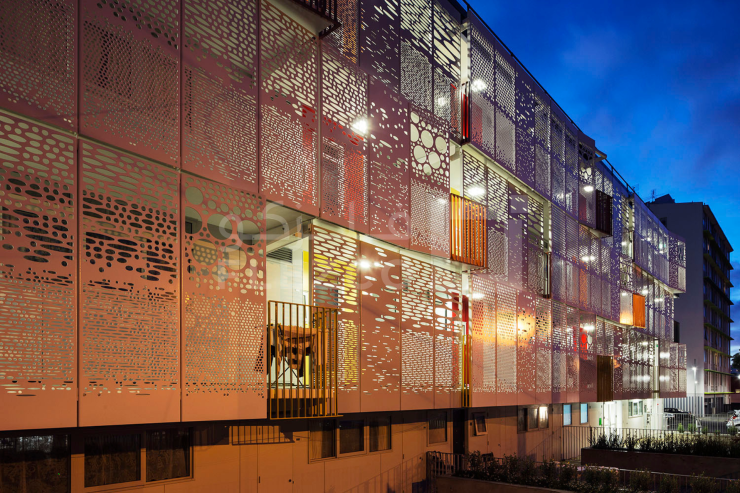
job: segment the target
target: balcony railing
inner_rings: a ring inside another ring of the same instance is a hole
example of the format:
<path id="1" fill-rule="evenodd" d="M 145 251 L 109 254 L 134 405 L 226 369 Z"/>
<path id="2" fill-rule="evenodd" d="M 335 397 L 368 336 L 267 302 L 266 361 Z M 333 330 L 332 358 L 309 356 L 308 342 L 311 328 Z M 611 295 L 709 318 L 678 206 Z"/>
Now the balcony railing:
<path id="1" fill-rule="evenodd" d="M 331 22 L 331 25 L 323 29 L 319 34 L 322 37 L 327 35 L 340 26 L 338 18 L 337 0 L 292 0 L 296 3 L 308 9 L 323 18 Z"/>
<path id="2" fill-rule="evenodd" d="M 285 302 L 268 301 L 268 406 L 270 419 L 305 418 L 337 415 L 337 328 L 338 310 L 334 308 L 325 308 Z"/>
<path id="3" fill-rule="evenodd" d="M 451 222 L 450 229 L 451 259 L 480 267 L 486 267 L 487 261 L 486 209 L 483 205 L 457 195 L 451 194 L 451 201 L 450 218 Z"/>

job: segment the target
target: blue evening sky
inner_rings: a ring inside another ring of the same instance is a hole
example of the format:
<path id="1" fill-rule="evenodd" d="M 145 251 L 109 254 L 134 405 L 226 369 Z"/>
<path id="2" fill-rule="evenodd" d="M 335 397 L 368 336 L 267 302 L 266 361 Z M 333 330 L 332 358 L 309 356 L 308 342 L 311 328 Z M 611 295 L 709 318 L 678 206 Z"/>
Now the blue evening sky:
<path id="1" fill-rule="evenodd" d="M 586 134 L 595 139 L 598 148 L 607 153 L 609 160 L 647 202 L 654 189 L 657 196 L 669 193 L 678 201 L 700 201 L 709 204 L 734 248 L 732 280 L 736 288 L 732 290 L 733 308 L 733 353 L 740 347 L 740 260 L 740 184 L 738 159 L 740 144 L 740 2 L 736 1 L 574 1 L 547 2 L 540 0 L 520 0 L 516 2 L 468 0 L 472 6 Z"/>

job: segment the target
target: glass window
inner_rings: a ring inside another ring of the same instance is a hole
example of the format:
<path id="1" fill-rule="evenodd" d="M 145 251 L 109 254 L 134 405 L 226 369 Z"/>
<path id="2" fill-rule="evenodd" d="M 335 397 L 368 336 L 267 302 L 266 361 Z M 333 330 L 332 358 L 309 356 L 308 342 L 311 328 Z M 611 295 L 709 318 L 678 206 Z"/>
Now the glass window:
<path id="1" fill-rule="evenodd" d="M 487 426 L 486 417 L 485 413 L 475 413 L 473 416 L 474 421 L 475 435 L 483 435 L 487 434 Z"/>
<path id="2" fill-rule="evenodd" d="M 429 413 L 429 444 L 439 443 L 443 443 L 447 441 L 447 414 L 444 410 L 440 412 L 437 411 Z"/>
<path id="3" fill-rule="evenodd" d="M 176 478 L 190 477 L 191 455 L 191 438 L 190 429 L 169 429 L 167 430 L 148 431 L 146 435 L 146 471 L 147 481 L 157 481 Z"/>
<path id="4" fill-rule="evenodd" d="M 522 432 L 527 431 L 527 426 L 526 428 L 527 420 L 527 408 L 518 408 L 517 421 L 517 428 L 518 432 Z"/>
<path id="5" fill-rule="evenodd" d="M 534 430 L 538 428 L 538 409 L 535 407 L 528 407 L 527 410 L 527 430 Z"/>
<path id="6" fill-rule="evenodd" d="M 364 420 L 343 420 L 339 422 L 339 453 L 342 454 L 355 453 L 364 451 Z"/>
<path id="7" fill-rule="evenodd" d="M 548 406 L 542 406 L 538 408 L 538 427 L 541 429 L 547 429 L 549 426 L 549 411 Z"/>
<path id="8" fill-rule="evenodd" d="M 321 459 L 335 456 L 335 421 L 331 419 L 326 420 L 310 420 L 309 447 L 309 453 L 310 459 Z"/>
<path id="9" fill-rule="evenodd" d="M 567 426 L 572 425 L 572 406 L 569 404 L 565 404 L 563 407 L 563 426 Z"/>
<path id="10" fill-rule="evenodd" d="M 382 451 L 391 449 L 391 435 L 392 431 L 391 424 L 391 418 L 387 416 L 383 417 L 376 417 L 369 420 L 369 451 L 372 452 Z"/>
<path id="11" fill-rule="evenodd" d="M 0 491 L 68 491 L 70 480 L 71 457 L 70 452 L 70 440 L 68 435 L 48 435 L 40 436 L 6 437 L 0 438 Z"/>
<path id="12" fill-rule="evenodd" d="M 139 481 L 141 477 L 141 434 L 123 434 L 121 435 L 95 435 L 86 437 L 84 443 L 84 465 L 85 487 L 99 486 L 113 484 Z"/>
<path id="13" fill-rule="evenodd" d="M 583 424 L 588 423 L 588 407 L 587 403 L 582 403 L 580 406 L 580 423 Z"/>

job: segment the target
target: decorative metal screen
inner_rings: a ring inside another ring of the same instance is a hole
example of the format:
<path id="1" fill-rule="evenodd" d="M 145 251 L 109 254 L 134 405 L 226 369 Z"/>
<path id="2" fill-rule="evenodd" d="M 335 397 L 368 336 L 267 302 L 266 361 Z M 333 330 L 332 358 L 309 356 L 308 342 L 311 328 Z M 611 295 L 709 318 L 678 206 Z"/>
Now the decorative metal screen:
<path id="1" fill-rule="evenodd" d="M 581 312 L 580 317 L 579 343 L 580 349 L 579 378 L 580 402 L 593 402 L 597 400 L 597 385 L 596 344 L 597 334 L 596 319 L 595 315 Z"/>
<path id="2" fill-rule="evenodd" d="M 567 402 L 567 377 L 568 365 L 567 356 L 569 349 L 569 340 L 573 336 L 569 334 L 567 322 L 567 309 L 565 304 L 553 300 L 552 308 L 552 402 Z"/>
<path id="3" fill-rule="evenodd" d="M 318 117 L 317 112 L 318 89 L 317 78 L 318 49 L 316 37 L 268 2 L 262 2 L 260 16 L 260 111 L 261 115 L 260 138 L 260 191 L 268 199 L 313 215 L 318 215 L 317 136 Z"/>
<path id="4" fill-rule="evenodd" d="M 535 116 L 534 82 L 528 74 L 521 70 L 517 70 L 516 87 L 516 175 L 525 183 L 531 187 L 535 187 L 535 142 L 534 138 Z"/>
<path id="5" fill-rule="evenodd" d="M 434 408 L 441 408 L 460 407 L 461 381 L 463 367 L 462 360 L 462 333 L 463 329 L 461 317 L 462 305 L 462 282 L 461 275 L 435 266 L 434 271 L 434 385 L 435 389 Z"/>
<path id="6" fill-rule="evenodd" d="M 552 326 L 551 320 L 552 316 L 552 303 L 550 300 L 536 297 L 535 317 L 536 329 L 536 403 L 545 404 L 552 402 L 552 379 L 553 359 Z"/>
<path id="7" fill-rule="evenodd" d="M 461 135 L 461 104 L 460 99 L 461 93 L 459 85 L 461 69 L 461 52 L 460 13 L 445 0 L 433 0 L 433 34 L 434 38 L 433 59 L 434 72 L 433 77 L 433 99 L 434 113 L 449 125 L 448 130 L 453 137 L 459 139 Z"/>
<path id="8" fill-rule="evenodd" d="M 80 381 L 79 426 L 176 421 L 180 420 L 179 279 L 179 177 L 175 171 L 82 140 L 80 144 L 80 179 L 82 260 L 81 265 L 80 370 Z"/>
<path id="9" fill-rule="evenodd" d="M 266 204 L 263 197 L 183 173 L 181 194 L 182 260 L 184 264 L 181 331 L 184 387 L 181 419 L 189 421 L 266 418 L 264 378 L 266 245 L 264 209 Z M 270 352 L 268 364 L 273 363 Z"/>
<path id="10" fill-rule="evenodd" d="M 82 17 L 81 76 L 80 132 L 85 135 L 161 162 L 175 165 L 179 164 L 180 99 L 180 2 L 176 0 L 138 0 L 127 6 L 118 2 L 100 2 L 96 0 L 81 0 Z"/>
<path id="11" fill-rule="evenodd" d="M 0 8 L 0 64 L 3 68 L 0 78 L 0 106 L 69 130 L 77 130 L 77 52 L 78 4 L 76 0 L 49 1 L 41 0 L 5 0 Z"/>
<path id="12" fill-rule="evenodd" d="M 536 299 L 532 294 L 522 291 L 517 294 L 517 314 L 516 323 L 517 345 L 516 364 L 517 386 L 517 403 L 521 405 L 532 404 L 536 401 L 535 395 L 537 379 L 536 342 Z"/>
<path id="13" fill-rule="evenodd" d="M 0 408 L 5 409 L 2 429 L 62 428 L 76 426 L 77 388 L 77 270 L 78 180 L 75 139 L 61 133 L 12 116 L 0 114 L 0 245 L 2 249 L 0 265 L 0 322 L 3 349 L 0 353 Z"/>
<path id="14" fill-rule="evenodd" d="M 337 3 L 337 15 L 340 25 L 324 38 L 324 45 L 331 45 L 345 57 L 351 63 L 357 64 L 358 60 L 359 48 L 360 10 L 359 6 L 360 0 L 344 0 Z"/>
<path id="15" fill-rule="evenodd" d="M 257 2 L 253 0 L 218 0 L 214 1 L 196 0 L 183 3 L 184 13 L 183 17 L 184 51 L 182 134 L 183 169 L 219 182 L 252 192 L 257 192 L 257 98 L 258 86 L 257 73 L 258 55 Z"/>
<path id="16" fill-rule="evenodd" d="M 400 39 L 401 22 L 400 17 L 400 0 L 360 0 L 360 15 L 361 19 L 360 38 L 360 66 L 365 72 L 378 78 L 380 82 L 390 90 L 400 91 L 400 52 L 401 48 Z"/>
<path id="17" fill-rule="evenodd" d="M 485 275 L 473 274 L 472 279 L 471 311 L 472 351 L 472 398 L 471 407 L 496 406 L 496 303 L 495 282 Z"/>
<path id="18" fill-rule="evenodd" d="M 433 84 L 432 69 L 432 49 L 433 45 L 432 30 L 432 0 L 400 0 L 401 21 L 400 40 L 401 45 L 400 58 L 400 82 L 401 94 L 415 106 L 428 112 L 432 111 Z"/>
<path id="19" fill-rule="evenodd" d="M 450 198 L 450 233 L 451 259 L 481 267 L 487 267 L 487 252 L 488 252 L 486 227 L 487 223 L 485 206 L 451 193 Z"/>
<path id="20" fill-rule="evenodd" d="M 517 315 L 517 290 L 499 283 L 496 286 L 496 329 L 497 339 L 496 374 L 497 405 L 517 405 L 517 399 Z"/>
<path id="21" fill-rule="evenodd" d="M 382 247 L 363 242 L 360 245 L 359 273 L 360 271 L 362 344 L 361 349 L 361 412 L 401 410 L 400 388 L 401 372 L 400 324 L 401 316 L 401 258 L 400 254 Z"/>

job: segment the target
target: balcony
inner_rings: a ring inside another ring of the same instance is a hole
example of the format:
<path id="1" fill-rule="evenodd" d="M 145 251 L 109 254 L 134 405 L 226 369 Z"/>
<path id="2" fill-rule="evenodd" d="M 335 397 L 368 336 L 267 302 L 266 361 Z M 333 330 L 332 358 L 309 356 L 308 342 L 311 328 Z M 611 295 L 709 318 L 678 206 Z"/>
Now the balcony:
<path id="1" fill-rule="evenodd" d="M 337 330 L 338 308 L 325 308 L 285 302 L 268 301 L 268 328 L 267 335 L 269 351 L 268 382 L 268 411 L 271 419 L 310 418 L 337 415 Z"/>
<path id="2" fill-rule="evenodd" d="M 487 267 L 487 259 L 486 208 L 481 204 L 451 193 L 450 224 L 450 259 L 479 267 Z"/>
<path id="3" fill-rule="evenodd" d="M 338 18 L 337 0 L 268 0 L 272 3 L 287 15 L 310 31 L 316 33 L 322 38 L 336 29 L 341 25 Z"/>

